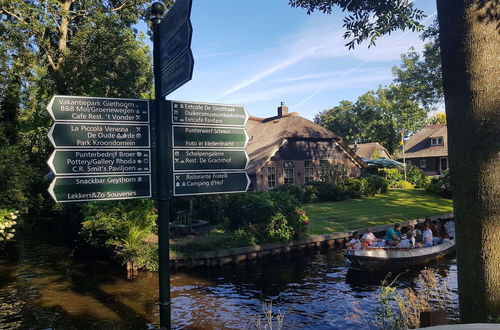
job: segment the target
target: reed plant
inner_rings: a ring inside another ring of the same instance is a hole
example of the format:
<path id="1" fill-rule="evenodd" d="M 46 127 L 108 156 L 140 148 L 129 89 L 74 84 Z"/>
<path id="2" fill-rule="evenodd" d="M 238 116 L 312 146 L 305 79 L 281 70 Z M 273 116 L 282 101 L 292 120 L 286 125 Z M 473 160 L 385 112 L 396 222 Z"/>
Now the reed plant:
<path id="1" fill-rule="evenodd" d="M 272 301 L 268 300 L 263 302 L 262 303 L 262 311 L 263 315 L 259 315 L 256 322 L 256 328 L 259 330 L 265 329 L 266 330 L 282 330 L 285 314 L 285 313 L 280 311 L 274 316 L 272 305 Z"/>

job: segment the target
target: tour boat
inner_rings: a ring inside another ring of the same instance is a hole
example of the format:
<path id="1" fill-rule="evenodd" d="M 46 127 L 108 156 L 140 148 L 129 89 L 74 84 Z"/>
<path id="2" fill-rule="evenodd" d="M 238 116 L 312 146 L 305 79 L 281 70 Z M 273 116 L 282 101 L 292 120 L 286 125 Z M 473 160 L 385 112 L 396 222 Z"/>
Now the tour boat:
<path id="1" fill-rule="evenodd" d="M 454 240 L 447 240 L 442 243 L 431 247 L 421 248 L 375 247 L 369 247 L 359 250 L 350 249 L 346 251 L 345 256 L 347 265 L 351 270 L 366 271 L 373 271 L 384 270 L 401 269 L 409 267 L 421 265 L 442 257 L 449 255 L 455 251 L 455 244 Z"/>

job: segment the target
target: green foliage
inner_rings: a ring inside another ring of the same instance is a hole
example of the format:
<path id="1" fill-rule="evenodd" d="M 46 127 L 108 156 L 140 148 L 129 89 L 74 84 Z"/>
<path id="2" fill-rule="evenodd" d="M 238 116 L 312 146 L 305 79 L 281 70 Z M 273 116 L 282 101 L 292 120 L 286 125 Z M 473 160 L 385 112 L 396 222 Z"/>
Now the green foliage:
<path id="1" fill-rule="evenodd" d="M 396 181 L 392 186 L 392 188 L 399 189 L 412 189 L 416 186 L 410 182 L 403 180 L 398 180 L 400 181 Z"/>
<path id="2" fill-rule="evenodd" d="M 235 194 L 229 195 L 228 205 L 225 210 L 225 215 L 228 220 L 227 225 L 230 230 L 235 230 L 242 229 L 250 235 L 253 236 L 258 243 L 262 243 L 279 240 L 280 241 L 286 241 L 302 237 L 307 233 L 309 221 L 305 213 L 296 198 L 286 192 L 280 191 L 273 191 L 271 192 L 250 192 L 243 194 Z"/>
<path id="3" fill-rule="evenodd" d="M 450 181 L 450 177 L 449 170 L 445 170 L 441 175 L 432 178 L 430 183 L 426 189 L 426 191 L 440 195 L 442 197 L 451 199 L 452 197 L 452 193 Z"/>
<path id="4" fill-rule="evenodd" d="M 348 101 L 342 101 L 340 106 L 320 112 L 314 119 L 316 123 L 344 137 L 347 143 L 359 143 L 378 142 L 387 147 L 392 154 L 399 144 L 401 131 L 409 132 L 414 131 L 423 126 L 427 114 L 425 110 L 409 98 L 410 90 L 403 85 L 390 84 L 390 86 L 367 92 L 359 97 L 355 104 Z"/>
<path id="5" fill-rule="evenodd" d="M 17 220 L 19 212 L 14 210 L 8 209 L 0 209 L 0 250 L 4 247 L 5 242 L 14 238 L 16 231 L 14 227 L 17 223 L 16 219 Z"/>
<path id="6" fill-rule="evenodd" d="M 345 163 L 336 162 L 331 164 L 329 163 L 322 163 L 320 168 L 321 178 L 322 176 L 322 181 L 338 185 L 344 184 L 347 177 L 348 168 Z"/>
<path id="7" fill-rule="evenodd" d="M 350 48 L 354 48 L 355 44 L 360 44 L 362 41 L 369 40 L 369 46 L 375 45 L 377 38 L 383 35 L 388 34 L 399 29 L 421 30 L 422 26 L 418 21 L 425 16 L 421 10 L 413 7 L 413 3 L 406 1 L 386 1 L 382 2 L 376 1 L 322 0 L 289 0 L 289 4 L 293 7 L 301 7 L 307 10 L 308 15 L 316 10 L 331 14 L 333 7 L 338 6 L 341 10 L 349 13 L 343 20 L 343 26 L 346 30 L 344 34 L 345 39 L 353 38 L 345 45 Z"/>
<path id="8" fill-rule="evenodd" d="M 107 202 L 98 202 L 86 203 L 84 211 L 85 217 L 80 234 L 90 245 L 98 247 L 106 247 L 112 249 L 116 255 L 120 258 L 124 264 L 128 261 L 137 259 L 141 251 L 142 244 L 141 240 L 155 230 L 155 225 L 156 215 L 154 211 L 152 200 L 130 200 Z"/>
<path id="9" fill-rule="evenodd" d="M 310 185 L 316 192 L 316 200 L 319 202 L 334 201 L 338 201 L 343 200 L 347 198 L 345 192 L 345 185 L 338 185 L 326 182 L 311 182 Z"/>
<path id="10" fill-rule="evenodd" d="M 278 187 L 277 191 L 283 191 L 289 194 L 294 196 L 300 203 L 308 203 L 317 201 L 317 197 L 318 191 L 314 185 L 310 184 L 304 186 L 300 186 L 292 184 L 285 184 L 287 185 L 282 185 Z"/>
<path id="11" fill-rule="evenodd" d="M 154 244 L 145 242 L 140 242 L 136 246 L 136 251 L 135 258 L 137 265 L 139 269 L 145 269 L 149 271 L 158 271 L 159 267 L 158 258 L 158 244 Z"/>
<path id="12" fill-rule="evenodd" d="M 180 242 L 172 245 L 171 248 L 174 252 L 189 256 L 196 256 L 197 253 L 203 251 L 214 251 L 227 249 L 231 248 L 249 246 L 257 244 L 257 242 L 252 234 L 242 229 L 231 231 L 226 231 L 222 229 L 216 229 L 211 231 L 200 239 L 184 242 Z"/>
<path id="13" fill-rule="evenodd" d="M 430 178 L 419 168 L 411 165 L 406 167 L 406 180 L 416 187 L 421 188 L 425 188 L 428 186 Z M 378 175 L 379 175 L 387 180 L 390 188 L 401 188 L 400 183 L 399 186 L 397 182 L 404 181 L 404 168 L 383 168 L 378 170 Z"/>

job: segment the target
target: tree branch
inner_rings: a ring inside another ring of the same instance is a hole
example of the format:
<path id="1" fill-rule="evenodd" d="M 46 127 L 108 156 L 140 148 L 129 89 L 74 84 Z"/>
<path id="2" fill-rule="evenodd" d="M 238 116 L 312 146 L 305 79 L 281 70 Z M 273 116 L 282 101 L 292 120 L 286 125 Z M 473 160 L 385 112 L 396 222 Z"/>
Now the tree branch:
<path id="1" fill-rule="evenodd" d="M 6 13 L 5 14 L 15 18 L 20 21 L 24 23 L 26 23 L 26 22 L 21 16 L 17 15 L 14 13 L 9 11 L 4 8 L 2 8 L 1 11 L 2 13 Z"/>
<path id="2" fill-rule="evenodd" d="M 130 5 L 129 3 L 125 2 L 120 6 L 112 9 L 109 11 L 114 12 L 119 11 L 125 8 Z"/>

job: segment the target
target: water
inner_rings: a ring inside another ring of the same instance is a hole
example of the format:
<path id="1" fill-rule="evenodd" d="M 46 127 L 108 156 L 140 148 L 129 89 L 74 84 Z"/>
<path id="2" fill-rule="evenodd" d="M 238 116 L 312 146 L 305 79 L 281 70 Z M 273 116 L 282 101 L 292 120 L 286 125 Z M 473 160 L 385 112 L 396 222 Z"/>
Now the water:
<path id="1" fill-rule="evenodd" d="M 285 312 L 284 329 L 341 329 L 357 327 L 374 328 L 373 322 L 378 301 L 379 284 L 386 274 L 376 274 L 368 276 L 348 271 L 343 264 L 343 256 L 340 252 L 329 251 L 324 253 L 314 252 L 307 255 L 292 254 L 281 258 L 267 259 L 254 263 L 220 268 L 174 271 L 171 278 L 172 318 L 173 328 L 202 329 L 251 329 L 262 312 L 262 301 L 272 301 L 274 312 Z M 4 255 L 0 256 L 0 329 L 24 328 L 35 329 L 142 329 L 153 328 L 158 325 L 158 274 L 143 272 L 136 280 L 127 280 L 123 268 L 109 262 L 106 258 L 84 251 L 74 250 L 73 238 L 65 236 L 60 223 L 40 219 L 23 227 L 16 243 L 9 245 Z M 431 266 L 441 271 L 449 270 L 449 282 L 456 302 L 456 261 L 444 259 Z M 399 276 L 396 284 L 401 287 L 413 287 L 418 270 Z"/>

